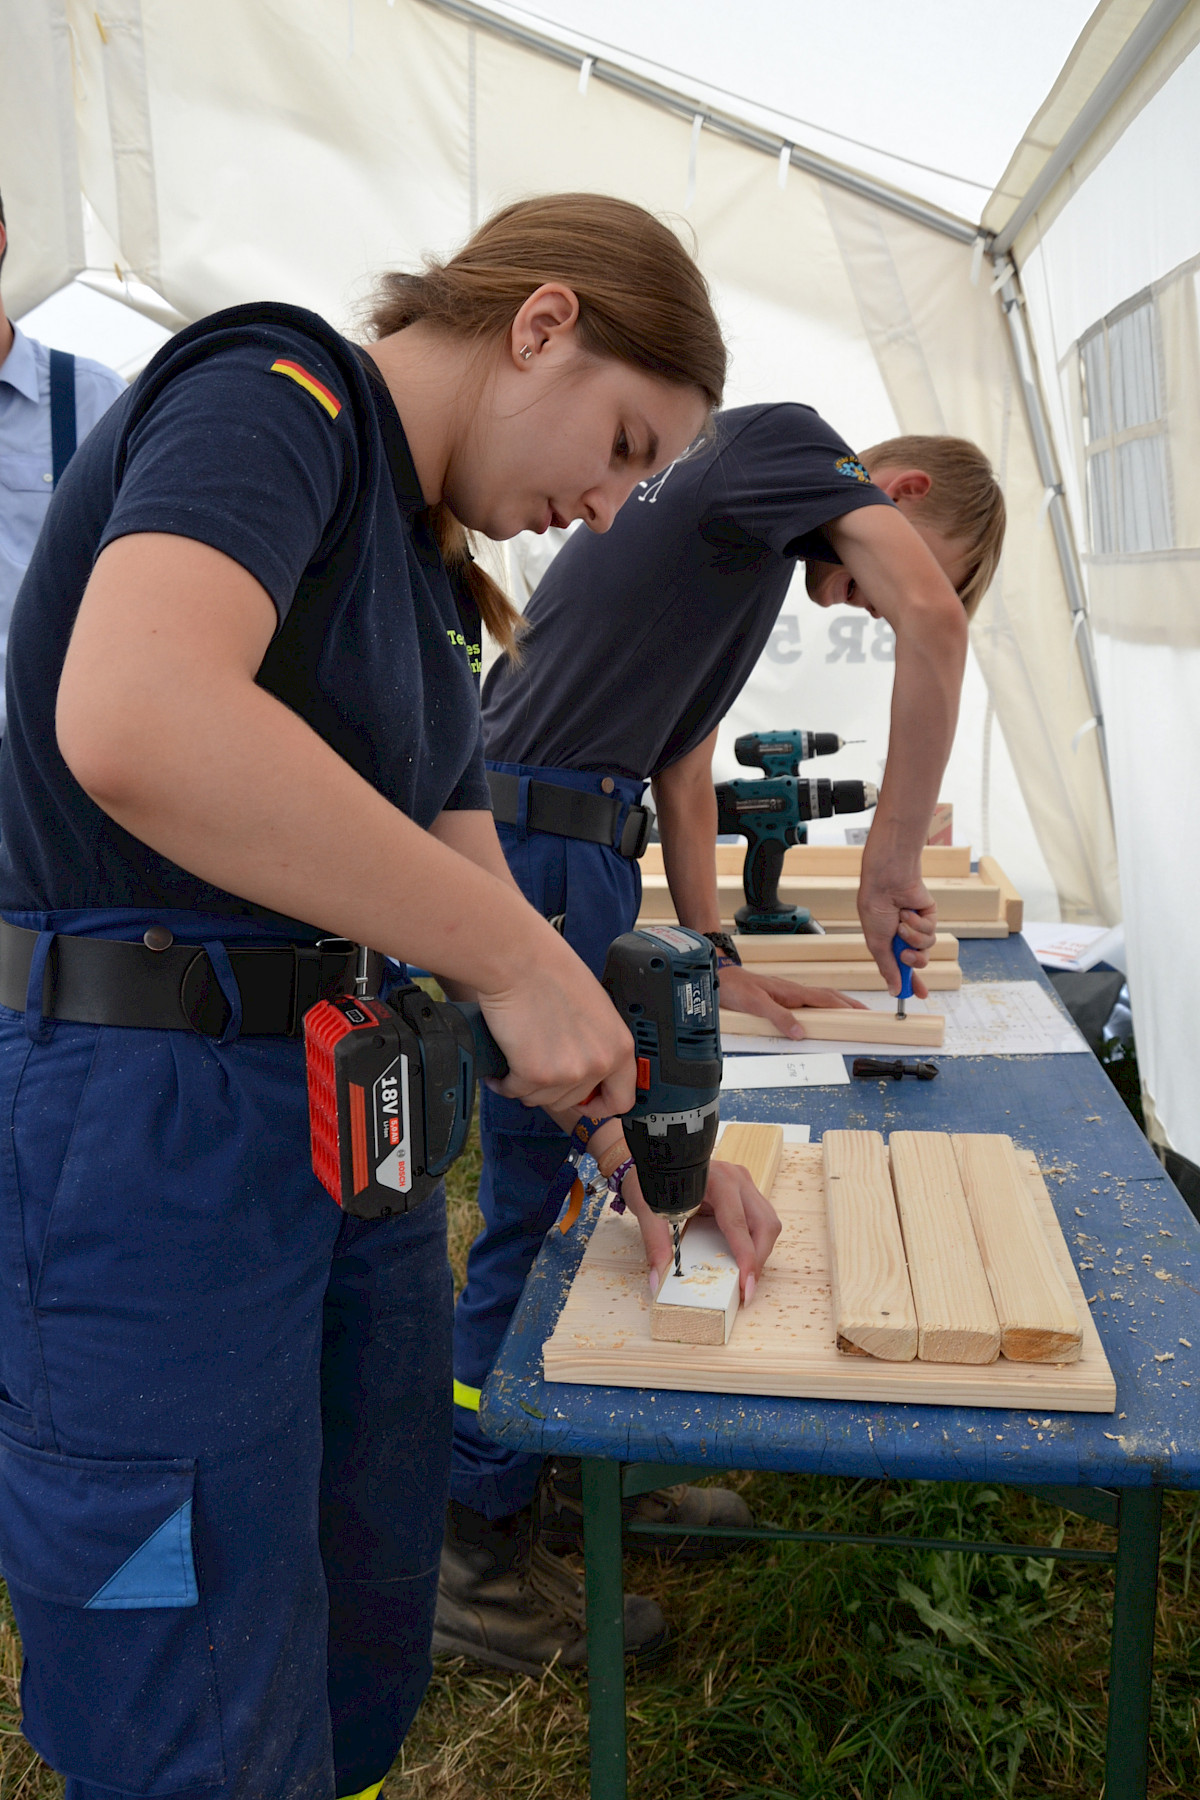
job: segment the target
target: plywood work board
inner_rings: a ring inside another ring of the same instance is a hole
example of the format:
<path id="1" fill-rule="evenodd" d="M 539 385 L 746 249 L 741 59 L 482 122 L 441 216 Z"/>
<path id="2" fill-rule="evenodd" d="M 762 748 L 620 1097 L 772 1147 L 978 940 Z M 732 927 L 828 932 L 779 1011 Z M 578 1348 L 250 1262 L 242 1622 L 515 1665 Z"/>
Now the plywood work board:
<path id="1" fill-rule="evenodd" d="M 911 1014 L 900 1020 L 891 1012 L 875 1012 L 848 1008 L 794 1008 L 794 1016 L 804 1025 L 806 1036 L 815 1041 L 883 1044 L 923 1048 L 938 1048 L 944 1040 L 945 1020 L 941 1015 L 932 1013 Z M 723 1034 L 777 1038 L 780 1034 L 774 1025 L 763 1017 L 721 1007 L 720 1024 Z"/>
<path id="2" fill-rule="evenodd" d="M 1064 1366 L 1011 1362 L 1002 1357 L 986 1367 L 886 1361 L 844 1354 L 836 1348 L 830 1277 L 830 1256 L 822 1146 L 785 1146 L 772 1198 L 784 1227 L 751 1306 L 743 1309 L 729 1344 L 710 1348 L 653 1342 L 650 1336 L 650 1301 L 641 1236 L 633 1216 L 602 1212 L 554 1331 L 543 1347 L 547 1382 L 721 1393 L 1110 1413 L 1115 1410 L 1115 1383 L 1034 1156 L 1017 1151 L 1020 1170 L 1081 1324 L 1084 1348 L 1077 1362 Z"/>

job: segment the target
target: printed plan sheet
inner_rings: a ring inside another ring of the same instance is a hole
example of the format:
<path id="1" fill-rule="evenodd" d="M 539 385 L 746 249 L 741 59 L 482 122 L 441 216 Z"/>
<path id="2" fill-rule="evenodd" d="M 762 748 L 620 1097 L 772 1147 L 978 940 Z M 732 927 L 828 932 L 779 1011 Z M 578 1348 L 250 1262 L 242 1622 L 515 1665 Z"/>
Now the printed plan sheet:
<path id="1" fill-rule="evenodd" d="M 1037 982 L 973 982 L 956 991 L 937 992 L 927 1000 L 909 999 L 908 1013 L 940 1012 L 947 1020 L 943 1046 L 915 1051 L 853 1041 L 849 1025 L 847 1040 L 836 1045 L 836 1055 L 917 1055 L 934 1058 L 946 1056 L 1033 1055 L 1087 1053 L 1089 1047 L 1068 1016 Z M 828 1041 L 810 1043 L 775 1037 L 753 1037 L 722 1033 L 722 1047 L 726 1057 L 765 1053 L 779 1058 L 785 1050 L 789 1058 L 828 1055 L 833 1047 Z M 896 1001 L 884 992 L 855 995 L 874 1011 L 894 1012 Z"/>

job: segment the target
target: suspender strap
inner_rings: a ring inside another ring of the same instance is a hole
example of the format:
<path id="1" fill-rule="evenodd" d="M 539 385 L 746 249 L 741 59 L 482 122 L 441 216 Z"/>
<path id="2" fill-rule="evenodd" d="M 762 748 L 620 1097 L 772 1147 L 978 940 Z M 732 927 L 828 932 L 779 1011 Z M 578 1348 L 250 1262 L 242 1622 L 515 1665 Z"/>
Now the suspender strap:
<path id="1" fill-rule="evenodd" d="M 75 381 L 75 359 L 72 354 L 53 349 L 49 352 L 50 409 L 53 485 L 57 486 L 76 448 L 77 440 Z"/>

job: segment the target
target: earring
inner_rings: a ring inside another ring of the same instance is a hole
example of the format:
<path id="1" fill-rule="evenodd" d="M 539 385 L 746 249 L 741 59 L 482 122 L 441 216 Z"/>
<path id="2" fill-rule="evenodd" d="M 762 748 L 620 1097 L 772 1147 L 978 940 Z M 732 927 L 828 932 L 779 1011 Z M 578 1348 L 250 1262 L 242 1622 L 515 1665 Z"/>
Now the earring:
<path id="1" fill-rule="evenodd" d="M 530 346 L 524 344 L 519 351 L 522 360 L 527 361 L 531 358 L 533 352 Z"/>

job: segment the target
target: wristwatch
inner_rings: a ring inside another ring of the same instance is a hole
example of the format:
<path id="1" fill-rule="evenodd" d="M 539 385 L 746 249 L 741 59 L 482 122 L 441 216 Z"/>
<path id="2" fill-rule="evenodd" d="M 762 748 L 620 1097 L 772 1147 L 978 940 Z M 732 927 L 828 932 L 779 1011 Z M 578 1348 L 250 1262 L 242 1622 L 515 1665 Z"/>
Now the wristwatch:
<path id="1" fill-rule="evenodd" d="M 700 934 L 708 939 L 719 953 L 719 957 L 724 957 L 726 962 L 741 966 L 741 959 L 732 936 L 726 932 L 705 932 Z M 722 966 L 718 960 L 718 967 Z"/>

